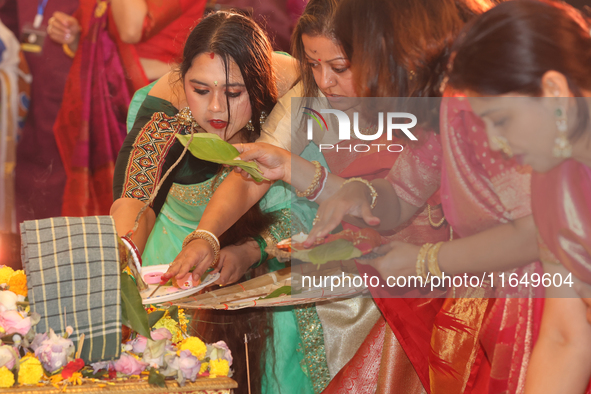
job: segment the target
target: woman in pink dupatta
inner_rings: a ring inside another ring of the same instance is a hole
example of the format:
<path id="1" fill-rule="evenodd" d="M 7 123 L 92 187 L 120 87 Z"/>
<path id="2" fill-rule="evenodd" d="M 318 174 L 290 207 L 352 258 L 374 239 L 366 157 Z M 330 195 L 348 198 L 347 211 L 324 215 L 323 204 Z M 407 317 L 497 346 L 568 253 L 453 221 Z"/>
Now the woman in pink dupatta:
<path id="1" fill-rule="evenodd" d="M 591 327 L 586 320 L 586 308 L 568 282 L 573 275 L 586 283 L 591 283 L 591 136 L 589 115 L 591 108 L 591 25 L 572 7 L 562 4 L 532 1 L 506 3 L 482 15 L 458 42 L 449 81 L 453 87 L 468 92 L 473 109 L 484 121 L 491 145 L 509 157 L 531 165 L 534 171 L 531 181 L 533 215 L 539 232 L 540 252 L 546 274 L 564 281 L 562 286 L 548 287 L 547 294 L 548 298 L 544 307 L 540 336 L 533 352 L 526 382 L 526 392 L 573 393 L 589 392 L 589 380 L 591 376 Z M 509 60 L 499 54 L 520 54 Z M 521 99 L 514 96 L 530 96 Z"/>

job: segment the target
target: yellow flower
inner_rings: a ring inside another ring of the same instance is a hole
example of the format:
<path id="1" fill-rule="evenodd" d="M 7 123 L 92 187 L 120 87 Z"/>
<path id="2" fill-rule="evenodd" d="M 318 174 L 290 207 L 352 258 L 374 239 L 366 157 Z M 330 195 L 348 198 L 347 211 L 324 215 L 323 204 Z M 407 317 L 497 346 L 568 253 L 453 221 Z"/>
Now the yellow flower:
<path id="1" fill-rule="evenodd" d="M 183 338 L 182 333 L 178 327 L 177 322 L 169 316 L 165 316 L 158 321 L 153 327 L 153 329 L 164 328 L 168 329 L 172 335 L 172 342 L 176 344 L 176 343 L 180 342 Z"/>
<path id="2" fill-rule="evenodd" d="M 20 359 L 20 367 L 18 375 L 18 384 L 35 384 L 39 382 L 43 376 L 43 368 L 39 360 L 33 356 L 27 355 Z"/>
<path id="3" fill-rule="evenodd" d="M 4 366 L 0 368 L 0 387 L 5 388 L 11 387 L 13 386 L 15 382 L 13 373 L 6 367 Z"/>
<path id="4" fill-rule="evenodd" d="M 14 292 L 15 294 L 20 295 L 26 297 L 28 293 L 26 276 L 22 270 L 19 270 L 14 273 L 9 280 L 8 283 L 10 291 Z"/>
<path id="5" fill-rule="evenodd" d="M 210 374 L 218 376 L 228 376 L 230 370 L 228 361 L 224 359 L 217 359 L 215 360 L 211 360 L 210 363 Z"/>
<path id="6" fill-rule="evenodd" d="M 186 332 L 187 328 L 187 325 L 189 321 L 186 317 L 184 310 L 179 308 L 178 311 L 179 322 L 180 328 L 182 331 Z"/>
<path id="7" fill-rule="evenodd" d="M 14 271 L 11 267 L 5 266 L 3 266 L 0 270 L 0 284 L 8 284 L 8 282 L 11 277 L 14 273 Z"/>
<path id="8" fill-rule="evenodd" d="M 203 360 L 206 354 L 207 350 L 205 343 L 196 337 L 189 337 L 184 340 L 177 346 L 180 351 L 186 350 L 190 350 L 192 354 L 200 360 Z"/>
<path id="9" fill-rule="evenodd" d="M 209 364 L 207 362 L 203 362 L 201 365 L 199 372 L 199 374 L 202 374 L 206 372 L 208 368 Z"/>

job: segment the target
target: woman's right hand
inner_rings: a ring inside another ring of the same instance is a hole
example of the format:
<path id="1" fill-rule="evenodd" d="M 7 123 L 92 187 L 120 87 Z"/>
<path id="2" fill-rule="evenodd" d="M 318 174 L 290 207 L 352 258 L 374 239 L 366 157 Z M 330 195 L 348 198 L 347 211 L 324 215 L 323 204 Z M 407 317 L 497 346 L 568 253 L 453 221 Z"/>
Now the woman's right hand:
<path id="1" fill-rule="evenodd" d="M 273 181 L 281 180 L 290 183 L 291 179 L 291 153 L 286 150 L 267 143 L 248 143 L 246 144 L 235 144 L 234 147 L 242 154 L 236 159 L 244 161 L 255 161 L 258 165 L 259 169 L 264 177 Z M 246 178 L 251 176 L 239 167 L 235 167 L 234 170 Z"/>
<path id="2" fill-rule="evenodd" d="M 56 11 L 48 22 L 47 32 L 51 39 L 57 43 L 71 45 L 77 41 L 81 30 L 79 22 L 76 18 L 62 12 Z"/>
<path id="3" fill-rule="evenodd" d="M 347 215 L 361 219 L 369 226 L 376 226 L 380 224 L 380 219 L 372 214 L 371 203 L 372 199 L 369 193 L 369 188 L 363 182 L 349 182 L 341 187 L 338 191 L 319 205 L 313 228 L 310 232 L 308 237 L 304 243 L 304 247 L 308 248 L 313 246 L 316 239 L 325 237 L 341 223 Z"/>
<path id="4" fill-rule="evenodd" d="M 206 240 L 200 239 L 194 239 L 184 247 L 171 264 L 167 272 L 162 277 L 162 283 L 165 283 L 172 278 L 175 277 L 180 280 L 194 267 L 195 267 L 192 273 L 194 286 L 198 285 L 201 277 L 214 261 L 214 252 L 212 247 Z"/>

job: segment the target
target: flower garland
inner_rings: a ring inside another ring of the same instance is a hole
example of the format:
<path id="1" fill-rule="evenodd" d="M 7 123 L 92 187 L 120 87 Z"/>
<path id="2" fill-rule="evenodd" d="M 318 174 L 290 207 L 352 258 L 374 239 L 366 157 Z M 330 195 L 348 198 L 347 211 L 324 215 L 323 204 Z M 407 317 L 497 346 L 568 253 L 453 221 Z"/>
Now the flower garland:
<path id="1" fill-rule="evenodd" d="M 86 382 L 113 385 L 114 381 L 132 378 L 146 380 L 151 384 L 164 387 L 166 378 L 174 378 L 183 386 L 188 379 L 193 382 L 199 377 L 232 376 L 232 354 L 224 341 L 206 345 L 200 338 L 187 335 L 188 320 L 183 311 L 175 306 L 165 309 L 152 306 L 146 308 L 151 325 L 149 338 L 133 332 L 123 341 L 121 357 L 117 360 L 98 362 L 87 366 L 79 357 L 83 344 L 81 339 L 77 350 L 69 337 L 73 334 L 73 329 L 68 327 L 64 336 L 58 336 L 50 329 L 49 333 L 35 334 L 33 328 L 39 321 L 39 315 L 30 312 L 26 299 L 27 293 L 26 276 L 22 270 L 16 271 L 9 267 L 0 266 L 0 388 L 7 388 L 19 385 L 36 385 L 43 384 L 65 389 L 70 385 L 80 385 Z"/>

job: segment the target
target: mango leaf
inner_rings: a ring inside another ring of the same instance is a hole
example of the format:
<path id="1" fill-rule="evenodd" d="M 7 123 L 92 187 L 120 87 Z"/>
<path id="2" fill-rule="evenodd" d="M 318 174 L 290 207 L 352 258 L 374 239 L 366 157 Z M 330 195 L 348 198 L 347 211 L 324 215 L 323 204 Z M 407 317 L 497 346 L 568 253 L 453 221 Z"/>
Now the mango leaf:
<path id="1" fill-rule="evenodd" d="M 282 295 L 291 295 L 292 290 L 291 286 L 282 286 L 274 291 L 266 297 L 262 297 L 261 299 L 268 299 L 280 297 Z"/>
<path id="2" fill-rule="evenodd" d="M 158 310 L 148 314 L 148 324 L 150 328 L 150 329 L 165 315 L 166 311 L 162 310 Z"/>
<path id="3" fill-rule="evenodd" d="M 148 379 L 148 383 L 152 386 L 160 387 L 162 388 L 166 388 L 167 386 L 165 380 L 165 376 L 159 373 L 156 369 L 150 367 Z"/>
<path id="4" fill-rule="evenodd" d="M 255 162 L 249 162 L 238 160 L 234 160 L 239 154 L 238 150 L 215 134 L 207 133 L 195 133 L 191 143 L 188 148 L 191 153 L 196 157 L 203 160 L 216 163 L 239 167 L 251 175 L 254 180 L 258 182 L 269 179 L 262 176 Z M 191 137 L 190 135 L 183 135 L 177 134 L 176 138 L 186 147 Z"/>
<path id="5" fill-rule="evenodd" d="M 354 246 L 351 242 L 344 239 L 337 239 L 337 240 L 312 248 L 308 253 L 308 257 L 310 262 L 316 265 L 320 265 L 330 261 L 348 260 L 362 256 L 362 252 Z"/>
<path id="6" fill-rule="evenodd" d="M 138 333 L 150 339 L 150 329 L 148 323 L 148 315 L 142 303 L 142 299 L 136 286 L 133 280 L 126 272 L 121 272 L 121 287 L 122 323 Z"/>
<path id="7" fill-rule="evenodd" d="M 178 306 L 174 305 L 173 305 L 169 307 L 168 312 L 170 317 L 178 323 L 179 323 Z"/>

